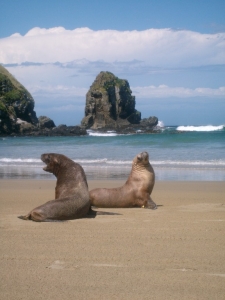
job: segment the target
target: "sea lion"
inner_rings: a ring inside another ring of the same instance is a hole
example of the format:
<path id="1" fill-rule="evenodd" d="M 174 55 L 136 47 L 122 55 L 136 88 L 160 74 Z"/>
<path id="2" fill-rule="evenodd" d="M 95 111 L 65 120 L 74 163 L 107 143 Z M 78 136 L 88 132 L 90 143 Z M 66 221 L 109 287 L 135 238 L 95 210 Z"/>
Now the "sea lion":
<path id="1" fill-rule="evenodd" d="M 121 208 L 142 207 L 152 209 L 156 209 L 157 205 L 153 201 L 150 196 L 154 186 L 155 180 L 155 174 L 153 169 L 149 161 L 149 156 L 147 152 L 142 152 L 133 159 L 132 165 L 132 169 L 128 179 L 122 187 L 109 189 L 105 188 L 100 188 L 94 189 L 89 192 L 90 196 L 90 201 L 92 206 L 103 208 Z"/>
<path id="2" fill-rule="evenodd" d="M 67 157 L 61 154 L 51 153 L 41 154 L 41 159 L 46 165 L 43 169 L 44 171 L 52 173 L 56 176 L 57 180 L 55 191 L 55 200 L 49 201 L 42 205 L 35 208 L 25 216 L 19 216 L 19 218 L 26 220 L 31 220 L 41 222 L 65 220 L 81 218 L 87 215 L 89 211 L 90 207 L 88 187 L 86 176 L 82 167 Z"/>

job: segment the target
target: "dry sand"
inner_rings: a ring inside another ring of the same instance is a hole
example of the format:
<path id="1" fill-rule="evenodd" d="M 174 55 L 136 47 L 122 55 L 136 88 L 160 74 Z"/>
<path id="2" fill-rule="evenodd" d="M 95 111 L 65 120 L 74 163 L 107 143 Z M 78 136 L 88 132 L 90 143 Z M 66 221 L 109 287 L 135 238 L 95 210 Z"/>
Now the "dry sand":
<path id="1" fill-rule="evenodd" d="M 157 182 L 153 191 L 152 198 L 160 207 L 154 211 L 140 208 L 126 209 L 97 209 L 104 211 L 116 212 L 121 215 L 100 215 L 93 218 L 87 218 L 65 222 L 39 223 L 17 219 L 18 215 L 25 214 L 35 207 L 49 200 L 54 198 L 55 181 L 29 180 L 0 180 L 0 228 L 1 248 L 0 252 L 1 262 L 0 299 L 14 300 L 21 299 L 62 299 L 171 299 L 175 300 L 194 299 L 225 299 L 225 182 Z M 119 186 L 124 183 L 120 181 L 89 181 L 89 188 Z"/>

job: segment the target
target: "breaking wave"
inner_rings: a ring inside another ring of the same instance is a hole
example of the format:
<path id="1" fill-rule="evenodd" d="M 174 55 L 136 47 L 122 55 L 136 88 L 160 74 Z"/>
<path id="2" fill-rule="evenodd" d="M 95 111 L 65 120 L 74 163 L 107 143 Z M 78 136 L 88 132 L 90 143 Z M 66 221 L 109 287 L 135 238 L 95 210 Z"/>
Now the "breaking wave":
<path id="1" fill-rule="evenodd" d="M 206 125 L 208 126 L 178 126 L 176 130 L 179 131 L 190 131 L 203 132 L 207 132 L 214 131 L 223 130 L 225 126 L 223 125 L 216 126 L 210 125 Z"/>
<path id="2" fill-rule="evenodd" d="M 40 163 L 42 162 L 41 159 L 35 159 L 29 158 L 25 159 L 19 158 L 1 158 L 0 161 L 0 163 Z"/>
<path id="3" fill-rule="evenodd" d="M 151 161 L 151 164 L 156 167 L 162 167 L 173 166 L 182 167 L 186 166 L 186 167 L 190 166 L 203 167 L 225 167 L 225 161 L 221 159 L 222 160 L 213 160 L 209 161 L 201 160 L 203 161 L 197 160 L 193 161 L 167 160 L 159 160 Z M 84 166 L 94 166 L 98 165 L 98 167 L 124 167 L 128 166 L 131 167 L 133 161 L 129 160 L 115 160 L 104 158 L 100 159 L 75 159 L 74 161 Z M 29 166 L 38 167 L 44 163 L 40 159 L 24 158 L 25 159 L 19 158 L 15 159 L 11 158 L 0 158 L 0 166 L 22 166 L 27 167 Z"/>
<path id="4" fill-rule="evenodd" d="M 112 131 L 108 131 L 103 133 L 101 132 L 94 132 L 90 130 L 87 130 L 89 136 L 95 136 L 99 137 L 101 136 L 105 137 L 110 136 L 108 137 L 113 136 L 117 136 L 118 134 L 116 132 Z"/>

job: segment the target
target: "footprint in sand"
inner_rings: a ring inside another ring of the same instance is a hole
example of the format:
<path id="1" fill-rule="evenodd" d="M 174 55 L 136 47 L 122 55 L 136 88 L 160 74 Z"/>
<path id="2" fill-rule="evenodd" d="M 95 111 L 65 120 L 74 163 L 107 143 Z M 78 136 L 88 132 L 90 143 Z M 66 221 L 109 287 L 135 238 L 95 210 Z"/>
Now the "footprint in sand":
<path id="1" fill-rule="evenodd" d="M 64 269 L 65 267 L 65 262 L 58 260 L 57 260 L 53 262 L 53 264 L 46 268 L 53 269 Z"/>

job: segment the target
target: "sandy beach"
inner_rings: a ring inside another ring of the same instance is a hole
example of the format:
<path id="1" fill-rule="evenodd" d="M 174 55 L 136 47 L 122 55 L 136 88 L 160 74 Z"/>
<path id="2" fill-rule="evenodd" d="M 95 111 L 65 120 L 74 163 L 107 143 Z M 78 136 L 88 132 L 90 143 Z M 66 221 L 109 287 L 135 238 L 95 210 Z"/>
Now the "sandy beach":
<path id="1" fill-rule="evenodd" d="M 160 206 L 154 211 L 140 208 L 126 209 L 97 209 L 101 211 L 106 211 L 118 213 L 118 215 L 98 215 L 94 218 L 87 218 L 65 222 L 39 223 L 18 219 L 17 216 L 26 214 L 33 208 L 54 198 L 55 180 L 14 180 L 0 180 L 0 198 L 1 276 L 0 299 L 14 300 L 19 299 L 158 299 L 220 299 L 224 299 L 225 287 L 225 182 L 157 182 L 153 191 L 152 198 Z M 114 187 L 122 185 L 123 181 L 89 181 L 89 188 L 100 187 Z"/>

